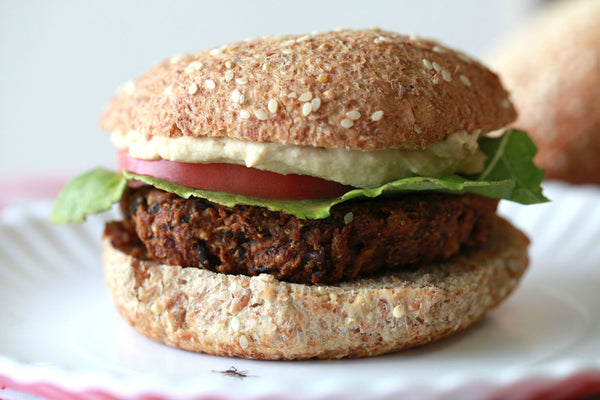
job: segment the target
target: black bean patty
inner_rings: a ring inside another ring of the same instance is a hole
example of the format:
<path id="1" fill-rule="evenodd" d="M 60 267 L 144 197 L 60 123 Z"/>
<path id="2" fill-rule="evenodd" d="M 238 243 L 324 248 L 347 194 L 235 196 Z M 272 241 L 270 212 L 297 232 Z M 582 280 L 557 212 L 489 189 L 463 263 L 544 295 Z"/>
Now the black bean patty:
<path id="1" fill-rule="evenodd" d="M 343 203 L 334 207 L 330 217 L 323 219 L 300 219 L 287 213 L 270 211 L 262 207 L 241 205 L 230 208 L 198 198 L 185 199 L 149 186 L 128 190 L 120 203 L 125 220 L 108 224 L 105 233 L 117 247 L 137 248 L 138 253 L 170 265 L 205 268 L 219 273 L 254 275 L 268 273 L 280 280 L 302 283 L 333 283 L 370 275 L 385 268 L 401 268 L 449 258 L 464 248 L 477 246 L 486 240 L 490 219 L 495 213 L 498 201 L 477 195 L 421 194 L 390 198 L 379 198 Z"/>

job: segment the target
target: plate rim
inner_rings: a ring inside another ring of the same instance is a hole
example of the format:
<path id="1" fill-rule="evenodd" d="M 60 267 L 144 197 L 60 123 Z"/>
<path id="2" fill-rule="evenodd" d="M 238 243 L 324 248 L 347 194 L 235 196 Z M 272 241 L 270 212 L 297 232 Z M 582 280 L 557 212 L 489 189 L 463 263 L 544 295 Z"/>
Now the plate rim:
<path id="1" fill-rule="evenodd" d="M 176 389 L 165 379 L 146 379 L 100 368 L 93 370 L 71 370 L 55 365 L 36 365 L 20 361 L 0 352 L 0 384 L 22 390 L 35 392 L 36 388 L 45 385 L 78 398 L 87 398 L 86 391 L 108 398 L 142 398 L 149 397 L 163 399 L 171 398 L 200 399 L 233 399 L 237 397 L 231 393 L 213 388 L 206 392 L 199 393 L 197 385 L 191 384 L 176 385 Z M 550 388 L 568 380 L 576 380 L 580 378 L 600 393 L 600 355 L 579 360 L 573 357 L 542 362 L 537 364 L 515 367 L 472 378 L 464 373 L 456 372 L 447 374 L 435 381 L 435 385 L 399 379 L 378 390 L 377 397 L 415 393 L 415 391 L 425 391 L 431 395 L 439 397 L 445 394 L 475 389 L 485 396 L 530 383 Z M 46 217 L 51 207 L 47 199 L 5 208 L 0 215 L 0 226 L 17 224 L 24 218 L 42 219 L 47 222 Z M 339 397 L 354 398 L 357 393 L 343 388 L 321 388 L 317 390 L 304 384 L 299 392 L 294 393 L 294 399 Z M 244 385 L 242 381 L 235 384 L 240 387 L 254 386 L 252 391 L 243 393 L 245 399 L 259 399 L 276 397 L 291 398 L 283 385 Z M 585 194 L 600 195 L 600 191 L 584 187 Z M 190 380 L 182 377 L 179 383 Z"/>

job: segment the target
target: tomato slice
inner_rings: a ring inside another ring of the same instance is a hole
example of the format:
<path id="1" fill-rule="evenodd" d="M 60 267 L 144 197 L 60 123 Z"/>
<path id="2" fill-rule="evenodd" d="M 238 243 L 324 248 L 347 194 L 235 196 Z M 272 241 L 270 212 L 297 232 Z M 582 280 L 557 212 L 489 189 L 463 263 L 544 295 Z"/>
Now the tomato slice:
<path id="1" fill-rule="evenodd" d="M 230 193 L 262 198 L 289 200 L 299 200 L 337 197 L 354 188 L 339 183 L 308 175 L 290 174 L 285 175 L 234 164 L 220 163 L 209 163 L 205 164 L 178 162 L 161 159 L 157 160 L 143 160 L 132 157 L 125 149 L 118 153 L 119 168 L 133 173 L 155 177 L 192 188 Z"/>

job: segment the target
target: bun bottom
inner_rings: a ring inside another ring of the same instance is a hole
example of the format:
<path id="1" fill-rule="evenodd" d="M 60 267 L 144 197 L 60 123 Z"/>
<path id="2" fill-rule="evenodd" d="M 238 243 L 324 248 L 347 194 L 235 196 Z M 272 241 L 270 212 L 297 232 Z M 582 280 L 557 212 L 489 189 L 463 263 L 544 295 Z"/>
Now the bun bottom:
<path id="1" fill-rule="evenodd" d="M 105 277 L 112 299 L 121 314 L 137 332 L 168 345 L 197 352 L 262 360 L 358 357 L 375 356 L 424 344 L 460 331 L 483 317 L 509 295 L 517 285 L 528 264 L 527 250 L 529 241 L 525 235 L 499 216 L 494 220 L 489 240 L 480 248 L 462 253 L 445 262 L 428 264 L 408 271 L 401 271 L 377 277 L 332 285 L 307 285 L 283 282 L 265 274 L 253 277 L 216 273 L 201 269 L 162 265 L 155 261 L 141 260 L 113 247 L 106 238 L 103 242 Z"/>

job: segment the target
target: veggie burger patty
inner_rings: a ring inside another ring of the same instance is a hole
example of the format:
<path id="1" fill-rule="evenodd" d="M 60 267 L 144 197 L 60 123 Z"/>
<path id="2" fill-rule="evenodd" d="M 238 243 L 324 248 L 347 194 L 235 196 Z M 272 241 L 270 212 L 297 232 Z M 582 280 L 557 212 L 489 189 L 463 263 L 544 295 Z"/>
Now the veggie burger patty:
<path id="1" fill-rule="evenodd" d="M 490 219 L 495 213 L 498 200 L 472 194 L 462 196 L 438 194 L 419 194 L 396 198 L 385 198 L 368 201 L 353 201 L 336 206 L 329 217 L 322 219 L 301 219 L 289 214 L 259 207 L 242 205 L 227 207 L 199 198 L 184 199 L 176 195 L 147 186 L 128 190 L 120 202 L 125 220 L 108 224 L 105 233 L 114 245 L 121 248 L 134 245 L 141 248 L 147 256 L 170 265 L 205 268 L 215 272 L 253 276 L 266 272 L 280 280 L 301 283 L 334 283 L 367 276 L 386 268 L 395 268 L 448 259 L 462 248 L 480 245 L 487 237 Z"/>

